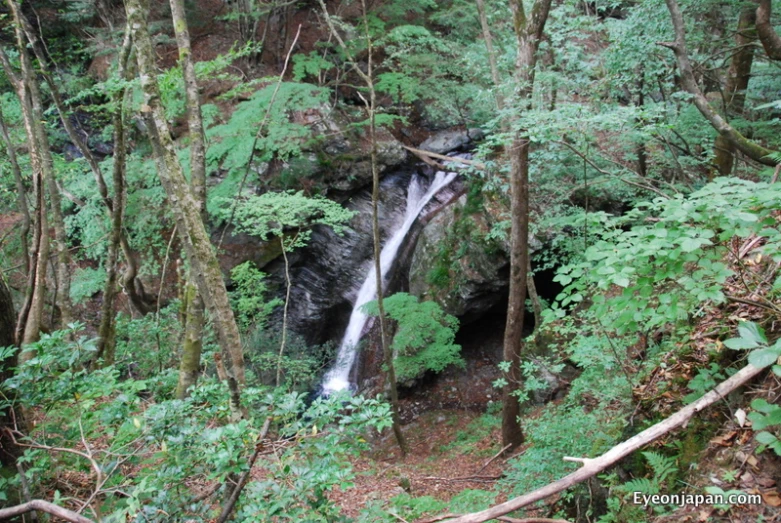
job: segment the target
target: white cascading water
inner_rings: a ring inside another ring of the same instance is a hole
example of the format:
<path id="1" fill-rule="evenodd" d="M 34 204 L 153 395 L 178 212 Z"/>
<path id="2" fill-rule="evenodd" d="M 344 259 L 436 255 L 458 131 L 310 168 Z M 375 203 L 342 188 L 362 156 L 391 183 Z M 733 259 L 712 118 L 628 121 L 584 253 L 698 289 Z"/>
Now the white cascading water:
<path id="1" fill-rule="evenodd" d="M 325 375 L 323 383 L 323 393 L 327 395 L 350 387 L 349 375 L 355 359 L 358 343 L 368 316 L 362 309 L 363 305 L 377 298 L 374 264 L 372 264 L 358 294 L 346 331 L 339 348 L 336 363 Z M 458 174 L 451 172 L 438 171 L 428 190 L 422 194 L 421 177 L 414 174 L 408 188 L 405 216 L 403 223 L 388 241 L 382 249 L 380 257 L 381 274 L 384 283 L 388 272 L 404 239 L 418 216 L 433 197 L 443 188 L 453 181 Z"/>

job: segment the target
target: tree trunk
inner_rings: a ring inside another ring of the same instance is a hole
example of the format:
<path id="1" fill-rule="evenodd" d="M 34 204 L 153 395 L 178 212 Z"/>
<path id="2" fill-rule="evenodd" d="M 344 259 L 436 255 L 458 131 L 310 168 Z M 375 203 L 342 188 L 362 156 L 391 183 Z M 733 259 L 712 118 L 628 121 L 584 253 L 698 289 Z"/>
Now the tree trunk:
<path id="1" fill-rule="evenodd" d="M 522 444 L 524 439 L 519 419 L 520 405 L 513 392 L 518 386 L 521 377 L 520 366 L 528 271 L 529 183 L 528 179 L 529 165 L 529 139 L 521 132 L 517 132 L 509 149 L 511 164 L 510 182 L 511 214 L 510 252 L 510 282 L 507 318 L 504 339 L 503 359 L 511 365 L 504 377 L 507 382 L 503 390 L 502 443 L 510 452 Z M 527 18 L 522 0 L 511 0 L 510 5 L 513 15 L 513 23 L 517 40 L 516 79 L 516 101 L 523 111 L 530 106 L 538 48 L 551 6 L 551 0 L 536 0 Z"/>
<path id="2" fill-rule="evenodd" d="M 98 332 L 98 339 L 97 350 L 95 357 L 96 362 L 101 356 L 105 365 L 113 365 L 115 357 L 115 340 L 114 304 L 117 293 L 118 275 L 118 253 L 121 247 L 122 229 L 125 195 L 126 148 L 125 137 L 124 107 L 127 89 L 122 89 L 115 97 L 114 101 L 116 105 L 113 115 L 114 137 L 114 157 L 112 178 L 114 187 L 114 198 L 109 206 L 108 195 L 104 195 L 104 200 L 111 211 L 111 231 L 106 263 L 107 273 L 107 278 L 104 286 L 101 322 Z M 122 49 L 119 58 L 118 78 L 124 80 L 131 48 L 130 26 L 126 28 Z"/>
<path id="3" fill-rule="evenodd" d="M 32 245 L 30 255 L 30 269 L 28 273 L 27 291 L 25 300 L 18 317 L 16 331 L 16 341 L 23 347 L 38 340 L 41 330 L 46 287 L 46 266 L 49 255 L 49 246 L 48 225 L 45 200 L 45 178 L 51 174 L 50 169 L 45 169 L 35 127 L 37 126 L 33 112 L 30 92 L 27 85 L 17 74 L 12 66 L 4 48 L 0 47 L 0 59 L 6 76 L 12 84 L 19 99 L 29 148 L 32 168 L 33 187 L 36 220 L 34 225 Z M 20 361 L 26 361 L 35 355 L 27 350 L 20 355 Z"/>
<path id="4" fill-rule="evenodd" d="M 186 308 L 185 321 L 185 334 L 182 346 L 182 355 L 180 364 L 178 385 L 176 391 L 176 399 L 185 399 L 189 394 L 189 389 L 197 383 L 201 365 L 202 335 L 204 320 L 204 309 L 203 302 L 194 285 L 189 283 L 185 286 L 184 297 L 184 304 Z"/>
<path id="5" fill-rule="evenodd" d="M 737 51 L 733 54 L 727 76 L 727 83 L 724 92 L 725 115 L 739 114 L 743 112 L 746 92 L 749 82 L 754 55 L 754 46 L 750 44 L 756 40 L 756 10 L 750 5 L 743 8 L 740 14 L 736 36 Z M 723 135 L 719 135 L 715 140 L 714 149 L 714 163 L 720 175 L 727 176 L 731 174 L 733 168 L 736 149 L 735 145 Z"/>
<path id="6" fill-rule="evenodd" d="M 11 294 L 1 270 L 0 271 L 0 348 L 15 345 L 15 332 L 14 328 L 16 316 Z M 10 414 L 11 405 L 0 409 L 0 464 L 7 466 L 14 466 L 17 455 L 16 447 L 3 429 L 13 427 L 14 417 Z M 5 360 L 0 360 L 0 383 L 4 382 L 13 375 L 11 368 L 16 366 L 17 354 Z"/>
<path id="7" fill-rule="evenodd" d="M 771 0 L 759 0 L 759 5 L 756 11 L 756 28 L 759 39 L 769 58 L 773 60 L 781 60 L 781 38 L 775 31 L 771 23 L 772 7 Z"/>
<path id="8" fill-rule="evenodd" d="M 373 81 L 373 47 L 368 28 L 366 5 L 365 0 L 361 0 L 363 12 L 363 19 L 368 49 L 368 73 L 364 79 L 369 90 L 370 99 L 367 108 L 369 113 L 371 149 L 370 156 L 372 175 L 372 225 L 375 279 L 379 318 L 381 341 L 385 370 L 389 387 L 392 412 L 392 428 L 402 455 L 406 455 L 408 451 L 408 446 L 401 430 L 401 425 L 399 409 L 398 390 L 395 373 L 394 356 L 392 347 L 388 339 L 387 326 L 383 301 L 384 295 L 381 267 L 381 247 L 379 221 L 379 188 L 380 182 L 377 155 L 376 122 L 376 92 Z"/>
<path id="9" fill-rule="evenodd" d="M 57 265 L 56 269 L 57 283 L 56 303 L 60 313 L 60 323 L 63 328 L 73 321 L 72 308 L 70 297 L 71 265 L 71 257 L 68 249 L 66 232 L 59 190 L 54 174 L 53 162 L 47 133 L 43 124 L 45 120 L 41 96 L 38 84 L 27 49 L 27 41 L 23 28 L 23 21 L 18 16 L 18 7 L 13 0 L 8 0 L 8 4 L 14 15 L 14 28 L 21 66 L 21 80 L 27 88 L 32 112 L 33 134 L 36 141 L 45 183 L 48 190 L 56 241 L 55 248 L 57 255 Z"/>
<path id="10" fill-rule="evenodd" d="M 15 149 L 11 141 L 2 111 L 0 111 L 0 134 L 5 145 L 15 182 L 17 193 L 18 210 L 22 213 L 23 220 L 20 232 L 20 237 L 25 266 L 25 275 L 29 274 L 31 263 L 28 240 L 29 235 L 32 223 L 29 207 L 27 203 L 27 193 L 24 182 L 18 162 Z"/>
<path id="11" fill-rule="evenodd" d="M 777 162 L 770 157 L 774 152 L 746 138 L 732 127 L 709 103 L 696 82 L 686 46 L 685 24 L 677 0 L 665 0 L 672 19 L 675 35 L 675 41 L 671 43 L 665 43 L 659 44 L 672 49 L 677 60 L 681 83 L 684 90 L 691 94 L 695 105 L 708 122 L 712 125 L 714 129 L 737 149 L 753 160 L 765 165 L 774 166 Z"/>
<path id="12" fill-rule="evenodd" d="M 206 184 L 205 137 L 200 102 L 199 90 L 192 57 L 191 43 L 183 0 L 170 0 L 170 4 L 179 54 L 179 60 L 184 76 L 190 147 L 190 163 L 191 175 L 190 182 L 193 194 L 198 204 L 203 223 L 207 223 L 206 208 Z M 177 390 L 177 398 L 183 385 L 182 397 L 186 396 L 188 388 L 196 383 L 200 368 L 201 340 L 205 321 L 202 298 L 195 294 L 188 302 L 187 326 L 180 367 L 180 381 Z M 191 268 L 190 281 L 194 282 L 196 277 Z M 197 288 L 193 288 L 197 294 Z"/>
<path id="13" fill-rule="evenodd" d="M 145 0 L 126 0 L 127 15 L 136 47 L 139 72 L 146 105 L 147 121 L 151 124 L 150 135 L 156 146 L 160 168 L 159 175 L 183 237 L 184 245 L 193 268 L 198 289 L 208 309 L 217 333 L 221 349 L 230 369 L 228 382 L 231 393 L 231 404 L 234 414 L 240 412 L 239 395 L 239 385 L 245 382 L 244 362 L 241 341 L 221 271 L 200 213 L 200 207 L 188 185 L 178 159 L 164 110 L 161 104 L 153 50 L 146 19 L 148 4 Z"/>

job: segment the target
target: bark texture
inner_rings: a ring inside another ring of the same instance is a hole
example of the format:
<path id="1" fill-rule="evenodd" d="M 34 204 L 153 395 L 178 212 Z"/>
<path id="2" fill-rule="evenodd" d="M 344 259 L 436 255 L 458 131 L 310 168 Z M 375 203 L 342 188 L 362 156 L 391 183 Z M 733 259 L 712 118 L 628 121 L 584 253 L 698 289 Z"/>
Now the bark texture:
<path id="1" fill-rule="evenodd" d="M 16 151 L 11 140 L 5 120 L 4 116 L 0 110 L 0 134 L 4 143 L 16 186 L 17 194 L 18 211 L 22 213 L 22 226 L 20 232 L 20 237 L 25 266 L 25 274 L 29 274 L 31 260 L 30 256 L 28 238 L 32 225 L 32 220 L 27 200 L 27 193 L 25 185 L 16 155 Z"/>
<path id="2" fill-rule="evenodd" d="M 507 318 L 503 346 L 503 359 L 510 363 L 509 370 L 504 377 L 508 384 L 503 389 L 502 444 L 511 451 L 523 443 L 523 434 L 519 422 L 520 406 L 516 397 L 512 395 L 521 380 L 520 363 L 524 322 L 526 293 L 528 281 L 529 178 L 529 141 L 523 132 L 517 132 L 508 151 L 511 163 L 510 183 L 511 189 L 510 278 Z M 515 67 L 516 101 L 522 110 L 529 108 L 532 93 L 537 53 L 551 5 L 551 0 L 536 0 L 529 14 L 525 11 L 522 0 L 511 0 L 510 5 L 513 15 L 513 22 L 517 43 L 517 55 Z"/>
<path id="3" fill-rule="evenodd" d="M 196 284 L 210 314 L 217 333 L 224 360 L 229 364 L 228 380 L 231 393 L 231 403 L 235 413 L 240 411 L 239 398 L 239 384 L 245 382 L 244 361 L 242 347 L 238 329 L 229 301 L 228 295 L 220 268 L 201 217 L 199 206 L 187 183 L 177 157 L 169 126 L 162 106 L 156 76 L 156 66 L 146 18 L 148 3 L 143 0 L 127 0 L 126 5 L 127 15 L 135 44 L 139 71 L 145 102 L 144 111 L 151 126 L 150 131 L 153 140 L 157 145 L 156 149 L 160 167 L 159 176 L 177 220 L 177 227 L 182 233 L 186 250 L 196 278 Z"/>
<path id="4" fill-rule="evenodd" d="M 112 178 L 115 192 L 113 201 L 109 201 L 107 194 L 103 195 L 104 202 L 110 211 L 111 221 L 111 229 L 106 263 L 107 277 L 104 287 L 101 314 L 101 322 L 99 327 L 96 360 L 102 358 L 105 365 L 114 364 L 115 348 L 115 336 L 114 305 L 118 289 L 118 257 L 123 235 L 123 219 L 125 199 L 125 187 L 126 153 L 124 111 L 126 89 L 122 89 L 114 97 L 115 106 L 112 121 L 114 128 L 114 158 Z M 118 76 L 123 80 L 126 76 L 126 71 L 132 43 L 129 27 L 126 27 L 125 36 L 119 58 Z M 102 174 L 99 169 L 92 169 L 97 178 L 102 180 Z M 67 119 L 61 114 L 63 121 Z"/>

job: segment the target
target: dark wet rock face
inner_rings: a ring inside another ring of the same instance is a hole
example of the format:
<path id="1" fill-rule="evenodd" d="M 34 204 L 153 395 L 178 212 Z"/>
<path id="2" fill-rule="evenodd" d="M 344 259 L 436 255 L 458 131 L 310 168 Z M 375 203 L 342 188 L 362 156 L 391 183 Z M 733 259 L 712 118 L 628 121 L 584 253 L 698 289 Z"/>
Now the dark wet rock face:
<path id="1" fill-rule="evenodd" d="M 434 299 L 449 313 L 467 322 L 478 317 L 493 307 L 501 298 L 508 284 L 508 258 L 500 248 L 489 248 L 480 240 L 490 229 L 486 216 L 481 213 L 462 216 L 466 203 L 466 194 L 456 202 L 445 208 L 423 228 L 412 256 L 409 277 L 409 292 L 423 299 Z"/>

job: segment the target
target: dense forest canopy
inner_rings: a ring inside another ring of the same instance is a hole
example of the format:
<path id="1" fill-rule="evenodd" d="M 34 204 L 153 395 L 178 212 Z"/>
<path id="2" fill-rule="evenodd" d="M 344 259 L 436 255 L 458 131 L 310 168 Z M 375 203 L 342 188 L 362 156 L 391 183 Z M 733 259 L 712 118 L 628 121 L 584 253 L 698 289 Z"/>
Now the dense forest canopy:
<path id="1" fill-rule="evenodd" d="M 142 521 L 525 521 L 560 522 L 775 521 L 781 515 L 781 226 L 781 30 L 772 0 L 645 0 L 614 2 L 574 0 L 168 0 L 2 0 L 0 21 L 0 520 Z"/>

